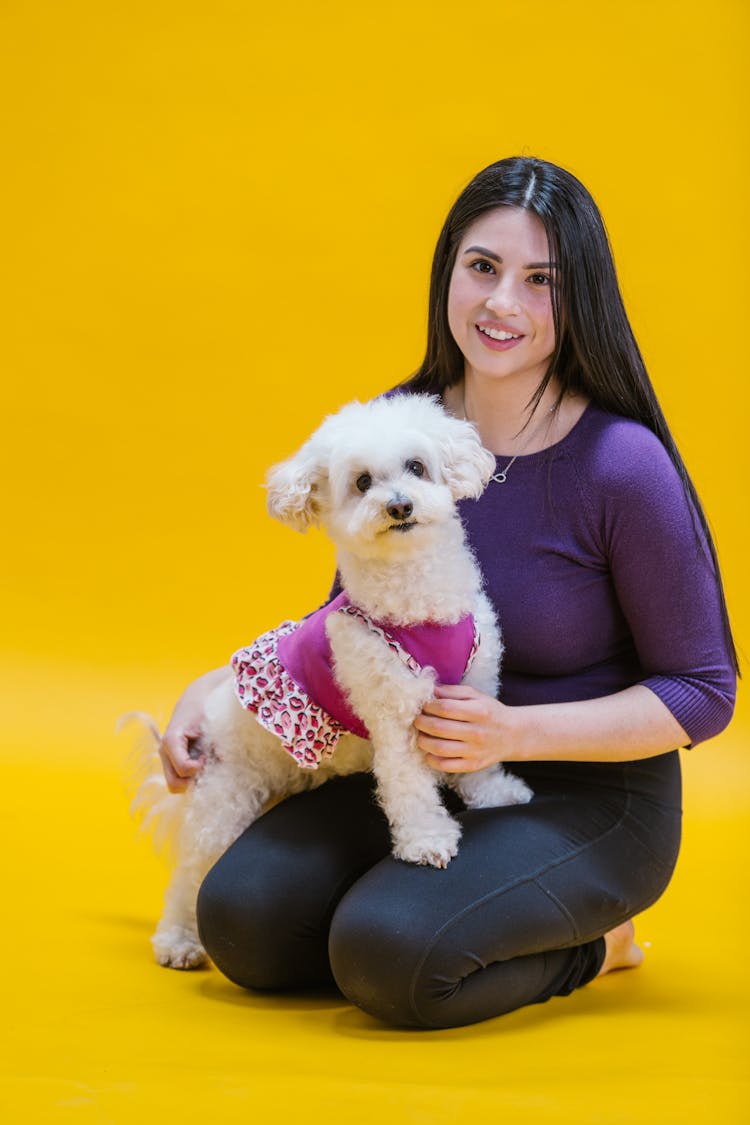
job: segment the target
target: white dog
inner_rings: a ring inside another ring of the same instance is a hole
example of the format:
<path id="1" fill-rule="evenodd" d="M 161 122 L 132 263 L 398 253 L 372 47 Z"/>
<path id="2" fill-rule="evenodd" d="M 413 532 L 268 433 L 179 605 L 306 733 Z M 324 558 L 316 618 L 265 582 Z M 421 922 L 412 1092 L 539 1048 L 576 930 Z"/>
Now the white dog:
<path id="1" fill-rule="evenodd" d="M 336 543 L 343 594 L 301 623 L 286 622 L 233 657 L 235 677 L 213 691 L 206 706 L 207 763 L 187 794 L 166 795 L 159 769 L 143 783 L 135 803 L 157 820 L 168 806 L 179 809 L 178 863 L 167 893 L 164 914 L 152 940 L 158 962 L 176 968 L 191 968 L 206 960 L 196 929 L 195 908 L 198 886 L 214 861 L 271 803 L 342 774 L 373 769 L 378 797 L 391 829 L 393 856 L 408 862 L 444 867 L 456 853 L 461 829 L 439 800 L 440 781 L 453 785 L 469 808 L 525 803 L 532 795 L 525 784 L 499 767 L 461 775 L 441 775 L 429 768 L 417 746 L 413 720 L 432 695 L 436 680 L 465 683 L 495 697 L 501 652 L 499 632 L 455 507 L 458 498 L 479 496 L 494 469 L 494 458 L 481 445 L 473 425 L 448 416 L 435 399 L 411 394 L 348 405 L 325 421 L 295 456 L 269 471 L 267 505 L 272 516 L 299 530 L 320 524 Z"/>

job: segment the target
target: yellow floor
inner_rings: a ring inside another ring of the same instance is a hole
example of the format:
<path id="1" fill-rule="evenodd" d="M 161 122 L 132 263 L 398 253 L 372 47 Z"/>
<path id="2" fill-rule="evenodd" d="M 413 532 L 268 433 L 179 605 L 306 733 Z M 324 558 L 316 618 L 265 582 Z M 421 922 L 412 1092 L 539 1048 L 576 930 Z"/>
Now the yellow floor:
<path id="1" fill-rule="evenodd" d="M 640 920 L 639 937 L 650 944 L 644 968 L 598 981 L 573 997 L 470 1028 L 427 1034 L 387 1030 L 333 995 L 279 998 L 247 995 L 210 970 L 185 975 L 160 969 L 151 960 L 148 938 L 158 912 L 165 871 L 144 840 L 134 839 L 118 759 L 123 749 L 108 735 L 97 762 L 90 745 L 61 741 L 36 752 L 21 744 L 5 756 L 0 790 L 5 857 L 5 1036 L 1 1108 L 4 1121 L 78 1123 L 252 1121 L 427 1125 L 470 1122 L 685 1125 L 696 1121 L 728 1125 L 750 1121 L 748 1065 L 750 991 L 746 964 L 748 768 L 743 761 L 744 730 L 737 725 L 719 740 L 686 757 L 687 815 L 684 849 L 677 875 L 665 899 Z"/>

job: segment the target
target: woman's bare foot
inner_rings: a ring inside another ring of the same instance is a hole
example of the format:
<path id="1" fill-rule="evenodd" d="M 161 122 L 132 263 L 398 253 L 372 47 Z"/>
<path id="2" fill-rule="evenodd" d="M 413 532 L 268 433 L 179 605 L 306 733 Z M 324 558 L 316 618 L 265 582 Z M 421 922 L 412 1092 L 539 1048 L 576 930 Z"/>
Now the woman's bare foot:
<path id="1" fill-rule="evenodd" d="M 644 957 L 643 951 L 635 942 L 635 929 L 632 921 L 627 921 L 604 935 L 606 949 L 604 961 L 598 974 L 600 976 L 614 970 L 639 967 Z"/>

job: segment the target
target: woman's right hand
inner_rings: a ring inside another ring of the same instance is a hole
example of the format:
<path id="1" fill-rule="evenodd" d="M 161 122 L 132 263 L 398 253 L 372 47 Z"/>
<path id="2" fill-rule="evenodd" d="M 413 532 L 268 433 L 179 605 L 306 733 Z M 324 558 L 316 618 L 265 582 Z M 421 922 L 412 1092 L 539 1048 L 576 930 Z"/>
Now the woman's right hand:
<path id="1" fill-rule="evenodd" d="M 227 666 L 205 674 L 189 685 L 178 701 L 160 742 L 159 752 L 165 777 L 169 791 L 174 793 L 183 792 L 204 766 L 209 748 L 201 743 L 204 734 L 205 706 L 208 697 L 215 688 L 232 674 L 231 668 Z"/>

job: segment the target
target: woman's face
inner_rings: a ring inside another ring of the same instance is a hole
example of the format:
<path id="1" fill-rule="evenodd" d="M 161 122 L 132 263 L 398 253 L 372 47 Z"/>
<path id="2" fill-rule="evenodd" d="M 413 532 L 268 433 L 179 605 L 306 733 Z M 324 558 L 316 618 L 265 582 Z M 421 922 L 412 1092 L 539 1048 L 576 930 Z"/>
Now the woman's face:
<path id="1" fill-rule="evenodd" d="M 472 373 L 494 379 L 515 377 L 527 380 L 531 388 L 537 387 L 544 375 L 555 345 L 551 290 L 553 272 L 545 229 L 540 220 L 528 211 L 516 207 L 502 206 L 484 214 L 467 229 L 459 245 L 448 296 L 448 322 L 453 336 L 465 359 L 465 375 Z"/>

